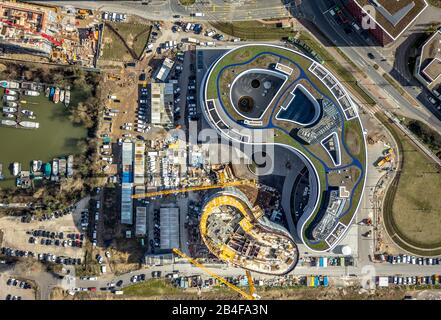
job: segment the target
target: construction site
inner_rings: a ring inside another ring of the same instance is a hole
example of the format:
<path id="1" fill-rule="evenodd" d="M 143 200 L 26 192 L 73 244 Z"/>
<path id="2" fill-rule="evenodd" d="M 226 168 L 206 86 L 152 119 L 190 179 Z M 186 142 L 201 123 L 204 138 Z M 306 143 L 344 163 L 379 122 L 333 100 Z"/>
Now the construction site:
<path id="1" fill-rule="evenodd" d="M 262 209 L 257 206 L 252 209 L 251 204 L 243 193 L 239 189 L 229 188 L 215 194 L 206 202 L 201 215 L 200 229 L 203 240 L 212 253 L 216 255 L 223 261 L 255 272 L 278 275 L 286 274 L 295 267 L 298 257 L 298 251 L 293 239 L 287 230 L 281 226 L 271 222 L 265 217 Z"/>
<path id="2" fill-rule="evenodd" d="M 62 11 L 58 8 L 48 6 L 27 4 L 11 2 L 11 3 L 0 3 L 0 46 L 4 57 L 23 58 L 22 54 L 33 56 L 32 61 L 39 57 L 44 61 L 61 64 L 78 65 L 85 67 L 95 67 L 100 52 L 99 45 L 101 39 L 102 25 L 92 18 L 92 12 L 88 10 Z"/>

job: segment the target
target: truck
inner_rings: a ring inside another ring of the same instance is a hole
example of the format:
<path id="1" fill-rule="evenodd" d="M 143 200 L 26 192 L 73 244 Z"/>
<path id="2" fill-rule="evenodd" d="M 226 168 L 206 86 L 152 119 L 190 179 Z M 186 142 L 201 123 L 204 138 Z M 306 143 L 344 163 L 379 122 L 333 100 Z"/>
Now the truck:
<path id="1" fill-rule="evenodd" d="M 186 42 L 191 43 L 198 44 L 199 42 L 197 39 L 193 38 L 189 38 L 191 37 L 184 39 Z"/>

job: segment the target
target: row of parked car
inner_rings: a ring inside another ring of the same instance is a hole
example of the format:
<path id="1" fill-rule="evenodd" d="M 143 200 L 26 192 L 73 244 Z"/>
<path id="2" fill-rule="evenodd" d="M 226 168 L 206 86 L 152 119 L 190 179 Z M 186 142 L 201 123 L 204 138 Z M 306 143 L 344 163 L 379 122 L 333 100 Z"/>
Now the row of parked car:
<path id="1" fill-rule="evenodd" d="M 389 284 L 400 285 L 436 285 L 440 283 L 440 276 L 436 274 L 437 275 L 427 276 L 413 276 L 409 277 L 399 276 L 390 276 L 389 279 Z"/>
<path id="2" fill-rule="evenodd" d="M 127 15 L 126 14 L 111 12 L 104 12 L 102 15 L 102 19 L 105 20 L 118 22 L 122 22 L 126 21 L 127 17 Z"/>
<path id="3" fill-rule="evenodd" d="M 40 238 L 40 244 L 43 245 L 50 246 L 50 245 L 66 247 L 75 247 L 82 248 L 83 246 L 83 242 L 79 240 L 64 240 L 54 239 L 56 240 L 50 239 L 46 239 L 42 238 L 41 240 Z M 38 242 L 36 238 L 32 237 L 30 237 L 28 242 L 31 244 L 35 244 Z"/>
<path id="4" fill-rule="evenodd" d="M 52 232 L 45 230 L 32 230 L 27 232 L 28 234 L 32 234 L 32 236 L 37 237 L 47 238 L 54 239 L 64 239 L 64 233 L 62 232 Z"/>
<path id="5" fill-rule="evenodd" d="M 57 264 L 72 265 L 80 265 L 81 263 L 81 259 L 79 258 L 73 258 L 61 256 L 57 256 L 53 254 L 47 253 L 41 253 L 43 254 L 38 254 L 38 260 L 44 262 L 52 262 Z"/>
<path id="6" fill-rule="evenodd" d="M 52 262 L 60 264 L 71 265 L 81 265 L 81 259 L 72 258 L 60 256 L 58 257 L 55 255 L 48 253 L 41 253 L 37 254 L 31 251 L 20 250 L 16 250 L 8 247 L 1 247 L 0 252 L 3 255 L 13 257 L 27 257 L 36 258 L 40 261 L 45 262 Z"/>
<path id="7" fill-rule="evenodd" d="M 147 88 L 143 87 L 139 89 L 139 101 L 135 126 L 135 131 L 141 133 L 143 133 L 149 130 L 150 130 L 150 126 L 146 125 L 148 113 L 147 112 L 148 107 L 149 103 L 149 93 Z"/>
<path id="8" fill-rule="evenodd" d="M 18 287 L 22 289 L 31 289 L 32 287 L 29 283 L 25 281 L 21 281 L 13 278 L 9 278 L 6 283 L 9 286 L 14 286 Z"/>
<path id="9" fill-rule="evenodd" d="M 386 258 L 389 263 L 396 264 L 405 264 L 424 265 L 440 265 L 441 263 L 441 258 L 427 258 L 412 256 L 404 254 L 402 255 L 394 256 L 390 255 Z"/>
<path id="10" fill-rule="evenodd" d="M 29 223 L 34 220 L 38 219 L 38 221 L 43 222 L 41 221 L 51 220 L 55 219 L 60 218 L 66 215 L 72 214 L 72 211 L 77 207 L 73 206 L 69 206 L 69 207 L 62 210 L 58 210 L 51 213 L 47 213 L 38 218 L 32 215 L 25 215 L 21 217 L 21 222 L 25 223 Z"/>

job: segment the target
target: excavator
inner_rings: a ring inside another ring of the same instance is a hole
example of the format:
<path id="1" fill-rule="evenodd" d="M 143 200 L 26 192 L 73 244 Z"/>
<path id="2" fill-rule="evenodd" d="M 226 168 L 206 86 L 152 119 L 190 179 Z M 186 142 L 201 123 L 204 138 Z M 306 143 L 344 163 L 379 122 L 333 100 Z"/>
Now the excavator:
<path id="1" fill-rule="evenodd" d="M 224 284 L 229 288 L 238 293 L 248 300 L 259 300 L 260 296 L 257 295 L 255 291 L 254 282 L 250 272 L 247 269 L 246 274 L 250 291 L 249 293 L 248 293 L 224 279 L 224 278 L 207 269 L 207 268 L 197 261 L 176 248 L 173 248 L 173 253 L 187 260 L 192 264 L 211 276 L 215 278 L 219 281 Z"/>

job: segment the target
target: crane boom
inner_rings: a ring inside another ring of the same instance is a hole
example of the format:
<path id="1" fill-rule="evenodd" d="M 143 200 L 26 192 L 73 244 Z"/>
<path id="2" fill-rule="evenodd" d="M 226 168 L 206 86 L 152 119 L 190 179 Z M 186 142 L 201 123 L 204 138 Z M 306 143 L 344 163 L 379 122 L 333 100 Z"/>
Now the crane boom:
<path id="1" fill-rule="evenodd" d="M 248 283 L 250 290 L 250 294 L 253 295 L 255 294 L 255 288 L 253 279 L 251 275 L 250 271 L 246 270 L 246 274 L 248 282 Z"/>
<path id="2" fill-rule="evenodd" d="M 196 186 L 179 189 L 174 189 L 159 191 L 145 193 L 132 195 L 132 198 L 137 199 L 147 198 L 159 196 L 179 193 L 183 193 L 195 191 L 200 191 L 213 189 L 220 188 L 233 187 L 247 185 L 255 185 L 255 181 L 249 180 L 238 180 L 240 181 L 235 181 L 218 184 L 210 185 L 206 185 Z"/>
<path id="3" fill-rule="evenodd" d="M 257 299 L 252 295 L 254 294 L 249 294 L 236 286 L 232 284 L 225 279 L 212 272 L 206 268 L 201 264 L 192 258 L 188 256 L 178 249 L 177 248 L 173 248 L 173 252 L 181 257 L 186 259 L 187 260 L 195 266 L 199 268 L 211 276 L 217 279 L 231 289 L 240 294 L 244 297 L 249 300 L 253 300 Z"/>

